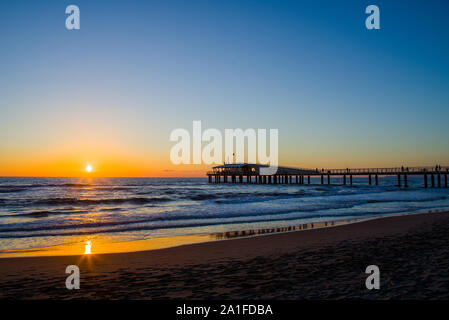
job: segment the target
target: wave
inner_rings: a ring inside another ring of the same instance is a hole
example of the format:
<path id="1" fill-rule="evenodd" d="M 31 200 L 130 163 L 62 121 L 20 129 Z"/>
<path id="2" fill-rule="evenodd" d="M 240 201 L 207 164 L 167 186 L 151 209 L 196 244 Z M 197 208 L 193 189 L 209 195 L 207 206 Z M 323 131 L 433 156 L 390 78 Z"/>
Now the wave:
<path id="1" fill-rule="evenodd" d="M 68 198 L 55 198 L 36 200 L 35 199 L 34 204 L 41 205 L 90 205 L 113 204 L 123 204 L 127 203 L 134 204 L 144 204 L 158 202 L 162 202 L 171 201 L 171 198 L 161 197 L 152 197 L 148 198 L 142 197 L 132 197 L 128 198 L 121 198 L 99 199 L 90 199 Z"/>
<path id="2" fill-rule="evenodd" d="M 89 223 L 78 223 L 75 225 L 71 223 L 66 225 L 25 226 L 19 223 L 6 226 L 0 226 L 0 234 L 6 232 L 16 232 L 23 231 L 27 232 L 51 230 L 64 229 L 87 228 L 110 227 L 124 225 L 157 222 L 180 221 L 202 220 L 219 219 L 224 221 L 227 219 L 263 217 L 264 216 L 277 216 L 279 217 L 296 212 L 305 217 L 309 217 L 308 213 L 312 216 L 317 216 L 314 212 L 332 209 L 347 209 L 366 202 L 367 201 L 346 201 L 348 202 L 318 205 L 314 204 L 300 208 L 296 207 L 278 210 L 274 210 L 270 208 L 266 211 L 254 211 L 226 212 L 218 214 L 193 214 L 187 215 L 182 212 L 167 215 L 165 211 L 160 215 L 154 215 L 138 219 L 116 221 Z M 272 221 L 277 219 L 270 218 L 266 221 Z"/>
<path id="3" fill-rule="evenodd" d="M 85 210 L 80 210 L 60 211 L 42 210 L 44 211 L 36 211 L 23 213 L 15 214 L 4 215 L 0 215 L 0 218 L 8 218 L 27 217 L 38 218 L 42 218 L 50 216 L 62 215 L 79 214 L 86 214 L 90 212 Z M 115 210 L 110 210 L 113 211 Z"/>
<path id="4" fill-rule="evenodd" d="M 10 193 L 21 192 L 27 190 L 27 188 L 21 187 L 10 187 L 0 186 L 0 193 Z"/>
<path id="5" fill-rule="evenodd" d="M 65 183 L 58 186 L 73 187 L 85 187 L 92 186 L 94 185 L 82 183 Z"/>
<path id="6" fill-rule="evenodd" d="M 133 188 L 136 186 L 119 186 L 104 184 L 100 184 L 78 183 L 64 183 L 60 184 L 42 184 L 8 185 L 0 185 L 0 193 L 18 189 L 23 190 L 39 188 L 59 188 L 63 187 L 70 188 L 84 188 L 89 187 L 98 189 L 119 190 L 128 190 Z"/>
<path id="7" fill-rule="evenodd" d="M 240 192 L 218 193 L 210 194 L 212 193 L 203 194 L 199 194 L 186 197 L 192 200 L 207 200 L 224 198 L 227 199 L 232 198 L 236 201 L 241 202 L 243 197 L 247 201 L 255 201 L 261 198 L 271 198 L 278 197 L 276 198 L 285 197 L 294 197 L 303 196 L 307 193 L 304 190 L 300 190 L 295 192 Z"/>
<path id="8" fill-rule="evenodd" d="M 201 221 L 172 224 L 144 225 L 118 224 L 119 228 L 113 229 L 105 229 L 107 228 L 92 230 L 76 230 L 73 228 L 67 232 L 54 232 L 59 229 L 53 228 L 52 230 L 43 229 L 39 231 L 52 231 L 49 233 L 21 234 L 1 234 L 0 238 L 17 238 L 38 237 L 61 236 L 70 236 L 87 235 L 103 233 L 118 233 L 123 232 L 146 231 L 165 229 L 200 227 L 235 224 L 262 223 L 266 222 L 289 221 L 316 218 L 324 219 L 329 218 L 328 221 L 351 217 L 351 218 L 384 215 L 386 213 L 372 212 L 367 213 L 348 213 L 336 215 L 331 214 L 313 215 L 307 215 L 288 217 L 284 217 L 281 219 L 268 219 L 264 218 L 258 219 L 251 219 L 235 221 L 208 221 L 208 219 L 204 219 Z M 403 212 L 404 211 L 393 211 L 386 214 L 391 214 Z M 12 230 L 8 232 L 28 231 L 30 230 Z M 98 225 L 97 227 L 108 227 L 104 225 Z M 67 230 L 67 228 L 58 228 L 61 230 Z"/>
<path id="9" fill-rule="evenodd" d="M 35 199 L 16 199 L 0 198 L 0 204 L 5 204 L 11 206 L 17 206 L 28 207 L 33 205 L 40 206 L 45 205 L 49 206 L 64 205 L 93 205 L 124 204 L 128 203 L 131 204 L 146 204 L 172 201 L 173 199 L 166 197 L 162 197 L 156 196 L 154 197 L 138 197 L 118 198 L 96 199 L 63 198 Z"/>
<path id="10" fill-rule="evenodd" d="M 199 195 L 194 195 L 189 198 L 192 200 L 197 200 L 199 201 L 204 200 L 208 200 L 217 198 L 217 195 L 211 194 L 197 194 Z"/>
<path id="11" fill-rule="evenodd" d="M 447 199 L 449 198 L 448 196 L 434 196 L 436 197 L 420 198 L 422 199 L 417 198 L 409 199 L 399 198 L 395 198 L 375 199 L 369 199 L 365 201 L 368 203 L 379 203 L 398 202 L 420 202 L 435 201 Z"/>
<path id="12" fill-rule="evenodd" d="M 53 214 L 53 212 L 49 211 L 36 211 L 34 212 L 24 213 L 13 215 L 9 215 L 5 217 L 27 217 L 40 218 L 47 217 L 51 214 Z M 6 216 L 2 216 L 0 217 L 4 217 Z"/>

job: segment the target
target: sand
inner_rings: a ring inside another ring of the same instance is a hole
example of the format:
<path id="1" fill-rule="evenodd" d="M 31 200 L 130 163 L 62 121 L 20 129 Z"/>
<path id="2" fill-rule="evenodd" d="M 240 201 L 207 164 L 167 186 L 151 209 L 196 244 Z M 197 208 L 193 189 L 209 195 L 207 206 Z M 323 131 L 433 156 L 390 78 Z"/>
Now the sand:
<path id="1" fill-rule="evenodd" d="M 351 299 L 355 298 L 374 299 L 449 299 L 449 212 L 440 212 L 388 217 L 335 227 L 292 232 L 188 245 L 158 250 L 103 255 L 16 258 L 0 258 L 0 299 L 170 299 L 174 298 L 193 299 Z M 81 289 L 68 291 L 65 286 L 65 267 L 72 264 L 78 265 L 81 272 Z M 365 288 L 366 266 L 375 264 L 380 267 L 380 290 L 369 290 Z"/>

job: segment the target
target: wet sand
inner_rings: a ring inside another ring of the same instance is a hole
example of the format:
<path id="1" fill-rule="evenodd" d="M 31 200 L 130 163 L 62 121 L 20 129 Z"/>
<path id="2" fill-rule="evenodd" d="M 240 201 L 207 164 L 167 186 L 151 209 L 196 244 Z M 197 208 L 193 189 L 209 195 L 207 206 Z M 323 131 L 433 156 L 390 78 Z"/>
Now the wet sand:
<path id="1" fill-rule="evenodd" d="M 0 259 L 0 299 L 170 299 L 174 298 L 193 299 L 349 299 L 355 298 L 376 299 L 449 299 L 449 212 L 441 212 L 389 217 L 335 227 L 300 231 L 187 245 L 171 248 L 141 252 L 97 255 L 14 258 Z M 81 272 L 81 290 L 66 290 L 65 285 L 65 267 L 72 264 L 78 265 Z M 380 267 L 380 290 L 367 290 L 365 286 L 365 268 L 373 264 Z"/>

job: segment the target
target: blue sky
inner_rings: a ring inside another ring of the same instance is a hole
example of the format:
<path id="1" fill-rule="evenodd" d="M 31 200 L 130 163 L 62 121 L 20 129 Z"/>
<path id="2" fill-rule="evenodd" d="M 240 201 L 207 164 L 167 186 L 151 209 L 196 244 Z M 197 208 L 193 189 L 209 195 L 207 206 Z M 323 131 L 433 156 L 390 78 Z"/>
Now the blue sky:
<path id="1" fill-rule="evenodd" d="M 191 128 L 192 120 L 202 120 L 204 127 L 223 128 L 279 128 L 281 164 L 318 167 L 377 166 L 449 163 L 449 130 L 447 124 L 449 112 L 449 3 L 445 1 L 148 1 L 19 1 L 0 2 L 0 114 L 1 154 L 6 158 L 1 165 L 8 168 L 15 159 L 25 166 L 30 164 L 23 158 L 36 156 L 43 152 L 59 157 L 66 151 L 61 145 L 80 145 L 87 140 L 114 146 L 126 146 L 135 156 L 168 161 L 170 144 L 167 136 L 175 128 Z M 81 12 L 81 30 L 71 31 L 65 29 L 65 6 L 77 4 Z M 365 7 L 374 3 L 380 7 L 381 30 L 365 29 Z"/>

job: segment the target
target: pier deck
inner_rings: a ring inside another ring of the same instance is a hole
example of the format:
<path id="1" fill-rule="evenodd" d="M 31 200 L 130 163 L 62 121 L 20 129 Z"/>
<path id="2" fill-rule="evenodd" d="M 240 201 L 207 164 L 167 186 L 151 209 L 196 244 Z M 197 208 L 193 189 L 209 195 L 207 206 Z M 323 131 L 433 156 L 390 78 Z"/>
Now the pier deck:
<path id="1" fill-rule="evenodd" d="M 267 167 L 266 165 L 242 163 L 240 164 L 226 164 L 214 167 L 212 171 L 207 172 L 208 179 L 209 183 L 239 183 L 276 184 L 311 184 L 311 177 L 320 177 L 321 184 L 331 184 L 331 177 L 341 177 L 344 185 L 353 183 L 353 176 L 366 176 L 369 184 L 378 185 L 380 177 L 391 176 L 397 176 L 397 187 L 408 187 L 408 176 L 414 176 L 418 175 L 423 177 L 423 185 L 425 188 L 429 187 L 448 188 L 447 177 L 449 170 L 448 166 L 439 166 L 431 167 L 427 166 L 417 167 L 372 168 L 320 169 L 293 168 L 287 167 L 278 167 L 276 174 L 270 175 L 260 175 L 260 168 Z"/>

